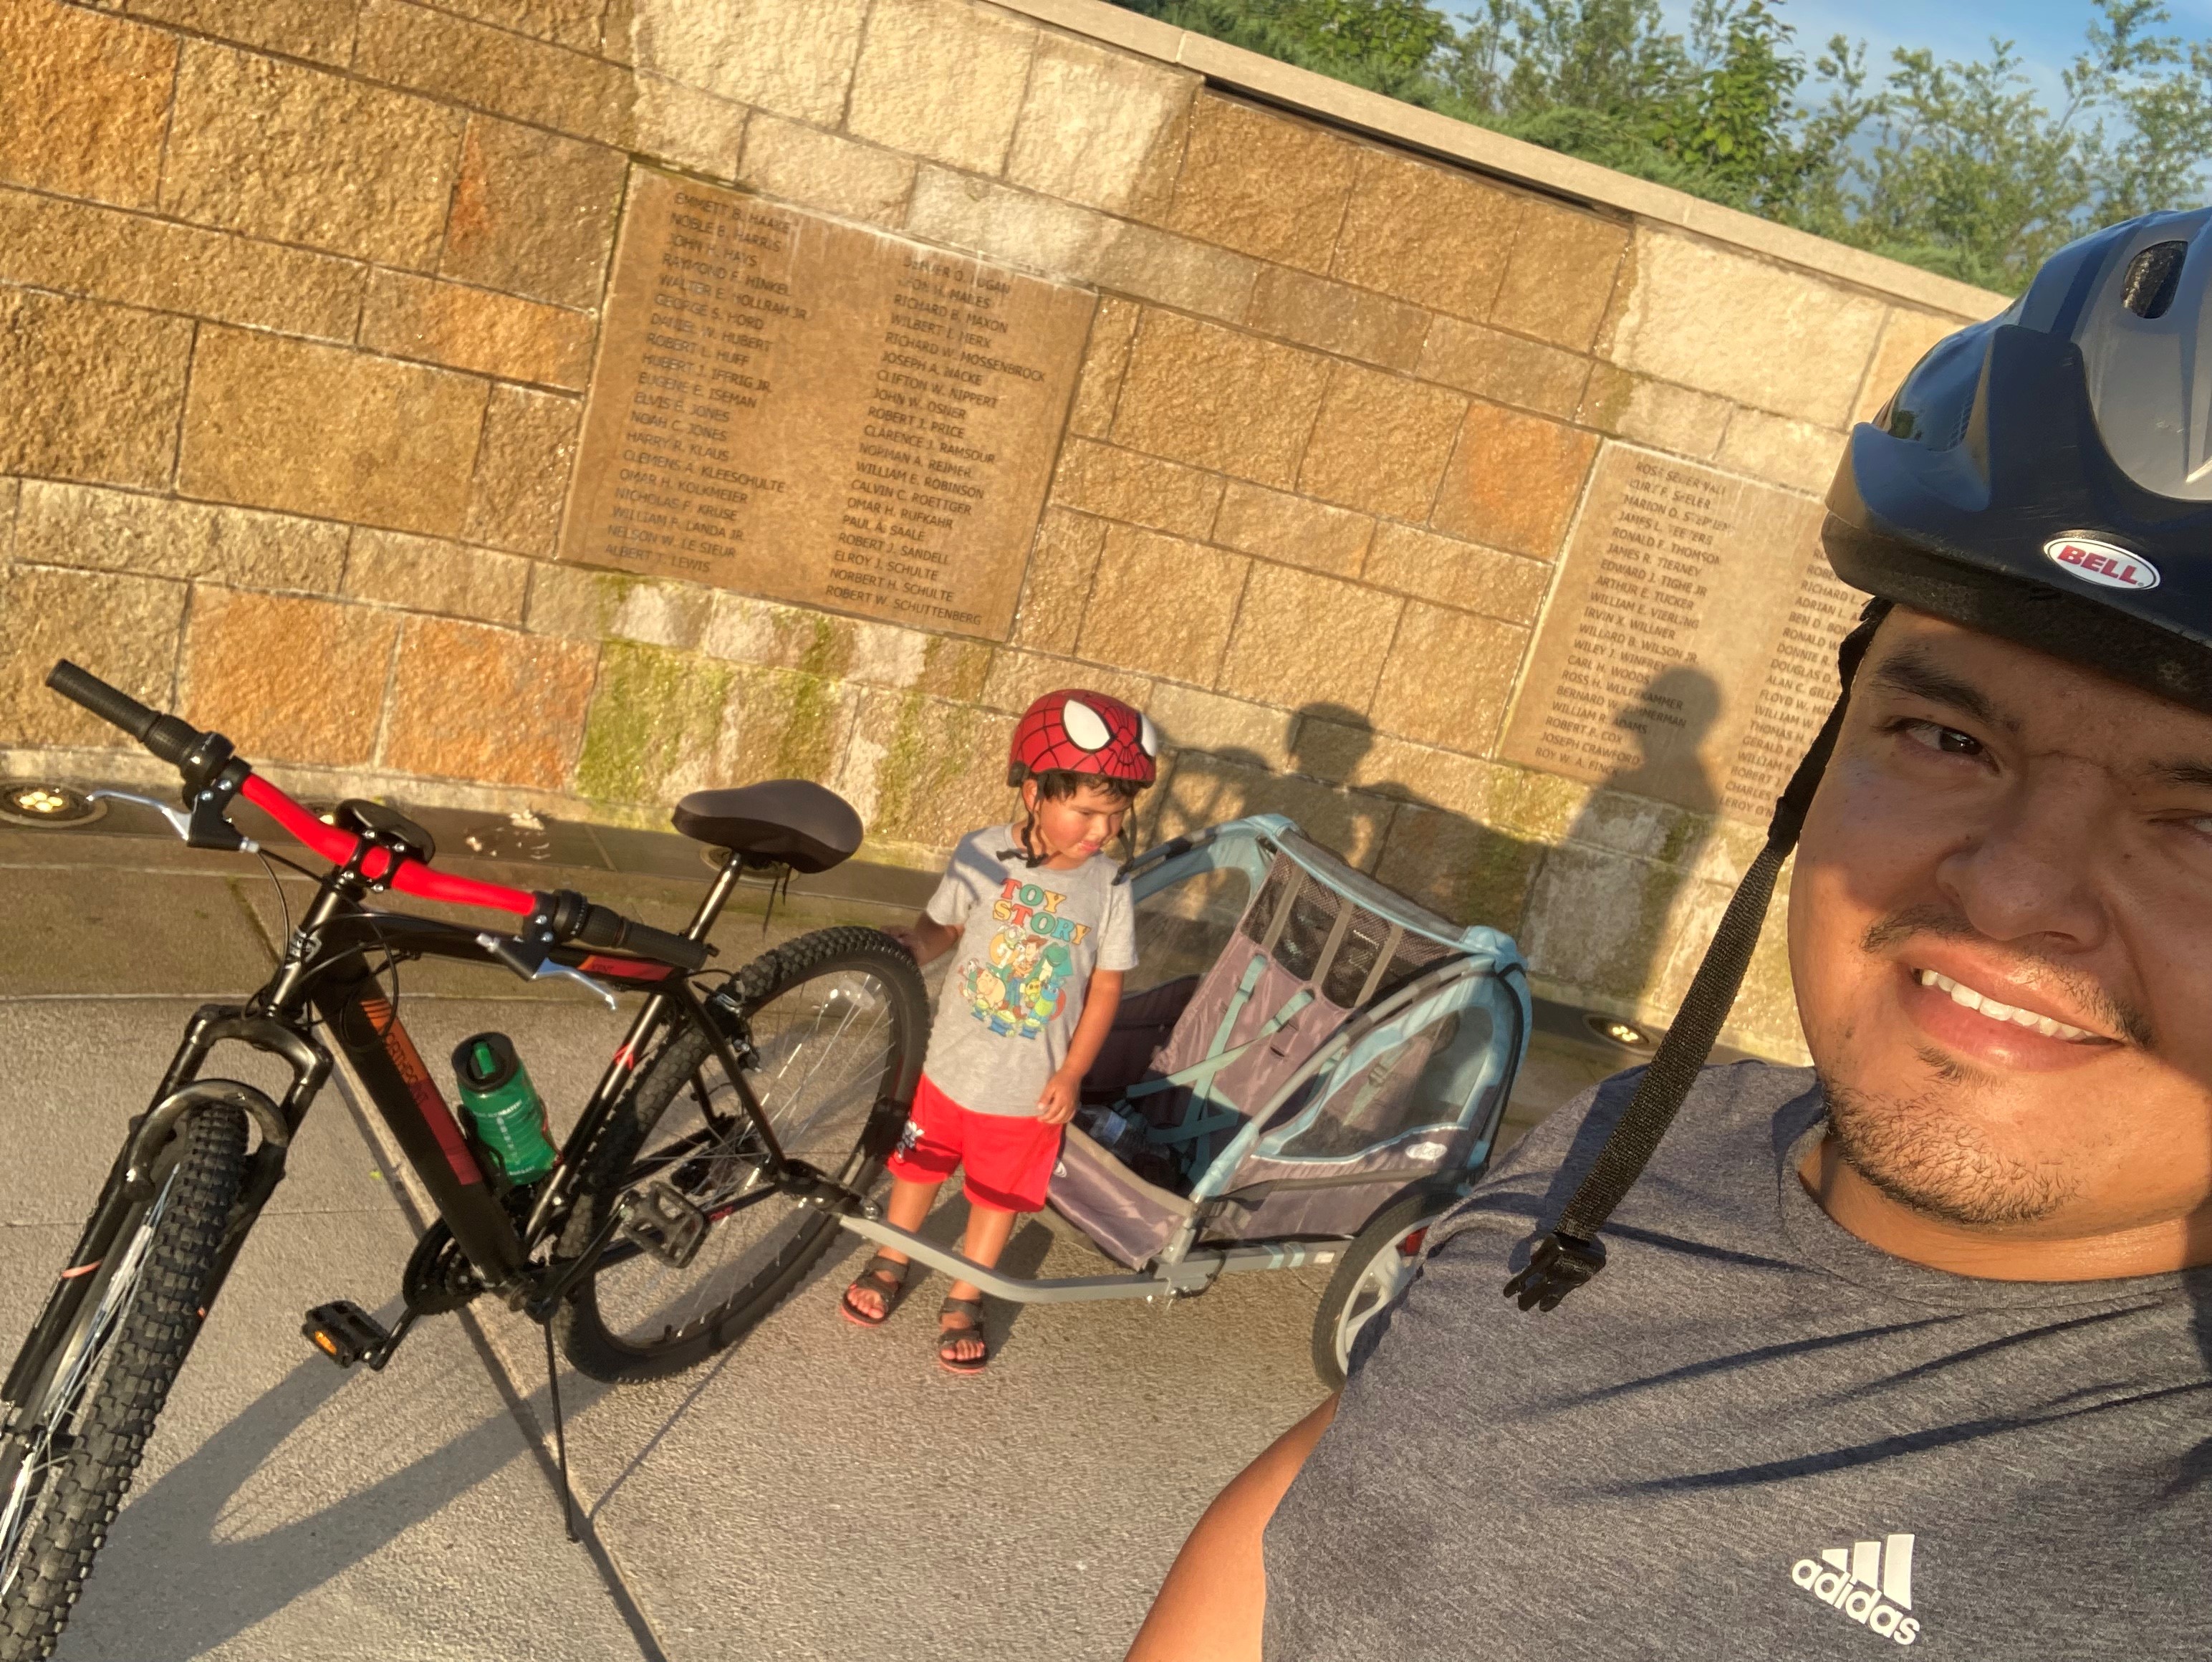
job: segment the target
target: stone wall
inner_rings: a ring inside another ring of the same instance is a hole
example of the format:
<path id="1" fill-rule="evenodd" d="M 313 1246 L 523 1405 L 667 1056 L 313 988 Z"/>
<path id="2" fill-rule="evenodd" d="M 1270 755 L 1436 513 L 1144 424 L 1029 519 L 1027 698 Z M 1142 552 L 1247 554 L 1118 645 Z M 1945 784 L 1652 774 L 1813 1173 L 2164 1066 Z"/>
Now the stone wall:
<path id="1" fill-rule="evenodd" d="M 1015 712 L 1051 686 L 1092 684 L 1146 707 L 1170 745 L 1147 836 L 1261 808 L 1285 811 L 1391 883 L 1521 934 L 1545 991 L 1628 1014 L 1670 1009 L 1757 832 L 1752 826 L 1495 759 L 1508 709 L 1592 470 L 1608 447 L 1634 447 L 1817 496 L 1843 440 L 1932 339 L 2000 301 L 1573 164 L 1579 200 L 1524 186 L 1561 160 L 1191 38 L 1084 0 L 129 0 L 122 9 L 9 0 L 0 9 L 0 759 L 9 773 L 152 777 L 100 728 L 38 687 L 59 654 L 227 734 L 295 788 L 652 822 L 682 790 L 775 773 L 820 777 L 860 807 L 879 856 L 921 863 L 1007 803 L 999 770 Z M 1100 297 L 1009 638 L 940 635 L 553 560 L 626 184 L 639 164 L 678 171 L 1095 290 Z M 1797 1040 L 1773 941 L 1735 1036 L 1784 1054 Z M 1795 583 L 1802 550 L 1783 550 L 1774 581 Z"/>

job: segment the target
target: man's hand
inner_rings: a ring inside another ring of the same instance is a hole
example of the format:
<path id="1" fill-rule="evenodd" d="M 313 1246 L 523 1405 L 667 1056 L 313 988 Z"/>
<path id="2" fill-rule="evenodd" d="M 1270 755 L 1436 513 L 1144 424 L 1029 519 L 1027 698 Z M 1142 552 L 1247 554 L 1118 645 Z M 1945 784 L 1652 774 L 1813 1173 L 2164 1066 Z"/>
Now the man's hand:
<path id="1" fill-rule="evenodd" d="M 1044 1124 L 1055 1126 L 1066 1124 L 1072 1118 L 1078 1103 L 1080 1075 L 1063 1069 L 1051 1076 L 1040 1097 L 1038 1105 L 1038 1117 Z"/>

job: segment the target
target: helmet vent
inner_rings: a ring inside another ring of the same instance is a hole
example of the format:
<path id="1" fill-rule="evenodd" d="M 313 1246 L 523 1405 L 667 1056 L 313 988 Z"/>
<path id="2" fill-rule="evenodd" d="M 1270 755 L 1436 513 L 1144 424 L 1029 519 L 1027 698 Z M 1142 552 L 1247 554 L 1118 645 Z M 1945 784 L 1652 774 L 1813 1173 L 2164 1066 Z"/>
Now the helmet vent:
<path id="1" fill-rule="evenodd" d="M 2178 292 L 2180 275 L 2190 246 L 2184 240 L 2169 240 L 2148 247 L 2136 254 L 2127 268 L 2122 288 L 2122 303 L 2135 315 L 2148 320 L 2158 319 L 2168 310 Z"/>

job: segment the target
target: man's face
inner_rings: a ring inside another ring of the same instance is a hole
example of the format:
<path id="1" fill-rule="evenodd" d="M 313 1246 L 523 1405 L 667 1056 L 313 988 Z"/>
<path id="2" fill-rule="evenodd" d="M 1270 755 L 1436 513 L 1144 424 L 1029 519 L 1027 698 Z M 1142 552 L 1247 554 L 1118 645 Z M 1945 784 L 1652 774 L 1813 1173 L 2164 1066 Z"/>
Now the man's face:
<path id="1" fill-rule="evenodd" d="M 1899 609 L 1881 625 L 1853 687 L 1844 731 L 1805 828 L 1791 893 L 1789 941 L 1800 1010 L 1828 1095 L 1836 1151 L 1876 1188 L 1933 1217 L 2055 1238 L 2106 1233 L 2184 1216 L 2212 1196 L 2212 719 L 2002 641 Z"/>

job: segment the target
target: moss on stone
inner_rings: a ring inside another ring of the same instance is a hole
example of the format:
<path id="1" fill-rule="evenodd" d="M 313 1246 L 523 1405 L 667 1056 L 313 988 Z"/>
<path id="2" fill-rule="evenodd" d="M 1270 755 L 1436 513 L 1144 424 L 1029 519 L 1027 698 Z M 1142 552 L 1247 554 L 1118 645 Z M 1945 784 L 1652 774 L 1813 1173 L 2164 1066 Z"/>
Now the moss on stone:
<path id="1" fill-rule="evenodd" d="M 617 640 L 606 642 L 602 652 L 599 685 L 587 717 L 584 744 L 577 770 L 577 789 L 586 797 L 610 802 L 654 802 L 665 796 L 667 781 L 683 766 L 713 751 L 738 672 L 732 667 L 690 654 Z"/>

